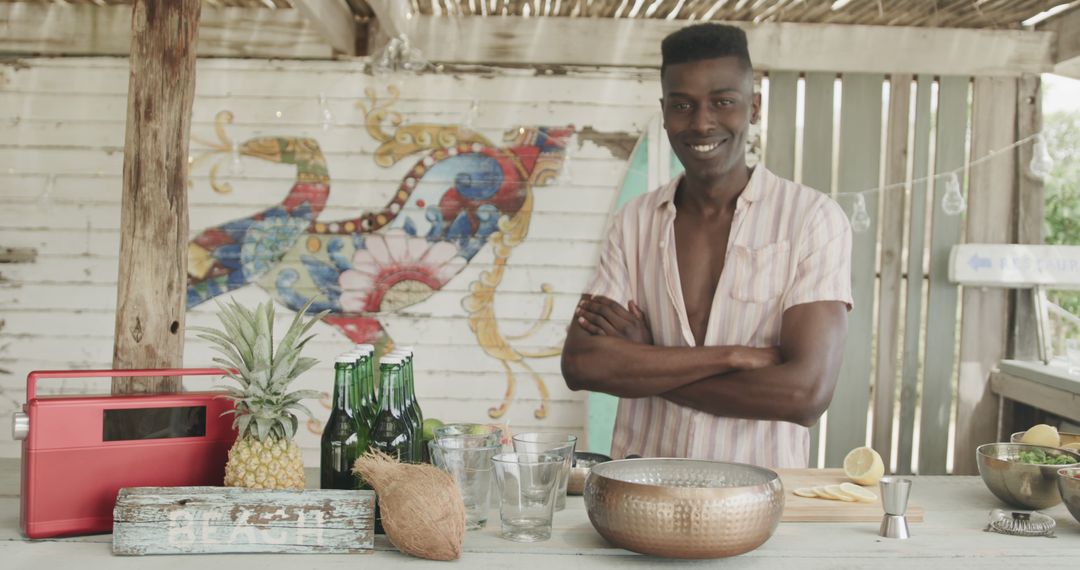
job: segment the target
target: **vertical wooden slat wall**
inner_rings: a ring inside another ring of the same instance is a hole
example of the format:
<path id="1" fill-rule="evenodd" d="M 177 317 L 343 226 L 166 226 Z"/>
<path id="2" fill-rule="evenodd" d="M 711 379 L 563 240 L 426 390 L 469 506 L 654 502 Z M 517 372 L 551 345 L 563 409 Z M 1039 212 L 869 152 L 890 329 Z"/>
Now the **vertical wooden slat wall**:
<path id="1" fill-rule="evenodd" d="M 830 195 L 832 186 L 833 138 L 833 115 L 836 75 L 828 73 L 807 73 L 805 79 L 804 102 L 804 129 L 802 143 L 802 183 Z M 821 422 L 811 428 L 811 450 L 810 465 L 817 468 Z"/>
<path id="2" fill-rule="evenodd" d="M 1016 138 L 1017 79 L 1006 77 L 977 77 L 974 82 L 973 96 L 971 165 L 967 218 L 974 222 L 967 224 L 965 241 L 969 243 L 1011 243 L 1015 241 L 1013 218 L 1015 199 L 1013 189 L 1016 178 L 1015 152 L 1006 152 L 984 162 L 974 164 L 998 149 L 1007 148 Z M 996 441 L 998 400 L 989 390 L 989 372 L 1007 354 L 1009 316 L 1009 290 L 1002 288 L 964 287 L 962 298 L 956 430 L 954 448 L 954 474 L 977 475 L 975 446 Z"/>
<path id="3" fill-rule="evenodd" d="M 963 318 L 958 320 L 959 287 L 947 281 L 951 248 L 960 242 L 965 226 L 967 242 L 1012 243 L 1021 224 L 1031 235 L 1034 216 L 1015 213 L 1018 202 L 1033 210 L 1035 202 L 1017 194 L 1017 153 L 1004 153 L 964 171 L 965 165 L 1038 130 L 1023 103 L 1039 90 L 1015 78 L 979 77 L 958 77 L 940 78 L 935 109 L 933 76 L 891 75 L 884 150 L 881 146 L 882 75 L 846 74 L 842 79 L 837 198 L 850 216 L 857 201 L 853 193 L 878 188 L 880 169 L 884 167 L 884 185 L 908 184 L 862 195 L 872 224 L 853 236 L 853 292 L 857 308 L 850 316 L 844 365 L 826 421 L 825 466 L 838 466 L 847 452 L 867 441 L 866 412 L 873 401 L 871 444 L 898 473 L 941 474 L 947 472 L 951 413 L 956 409 L 955 473 L 975 473 L 974 447 L 997 437 L 997 404 L 987 385 L 989 369 L 1008 353 L 1009 292 L 965 290 Z M 835 75 L 806 73 L 802 140 L 796 140 L 797 72 L 771 72 L 765 166 L 782 176 L 794 178 L 795 154 L 802 152 L 801 183 L 829 193 L 832 174 Z M 968 187 L 969 212 L 959 215 L 945 213 L 941 204 L 954 170 L 962 192 Z M 811 466 L 817 466 L 816 453 L 821 435 L 817 425 L 811 431 Z M 969 136 L 969 100 L 974 107 Z"/>
<path id="4" fill-rule="evenodd" d="M 906 180 L 908 157 L 908 130 L 912 76 L 903 74 L 891 76 L 885 157 L 885 188 L 881 195 L 881 265 L 877 335 L 877 347 L 874 382 L 872 445 L 881 455 L 886 466 L 891 464 L 891 457 L 896 383 L 898 334 L 900 330 L 900 309 L 903 292 L 902 257 L 905 216 L 905 189 L 902 185 Z"/>
<path id="5" fill-rule="evenodd" d="M 1028 167 L 1032 158 L 1033 144 L 1024 144 L 1017 148 L 1017 160 L 1018 168 L 1017 179 L 1016 242 L 1023 244 L 1042 244 L 1044 239 L 1044 196 L 1043 180 L 1032 175 Z M 1015 305 L 1014 317 L 1010 327 L 1012 334 L 1010 346 L 1010 357 L 1016 359 L 1034 360 L 1038 358 L 1037 337 L 1034 305 L 1030 292 L 1017 290 L 1012 293 Z M 1019 79 L 1017 103 L 1017 139 L 1024 139 L 1042 130 L 1041 96 L 1041 77 L 1033 74 L 1026 74 Z"/>
<path id="6" fill-rule="evenodd" d="M 918 473 L 923 474 L 942 474 L 946 473 L 948 432 L 952 403 L 956 334 L 957 286 L 948 282 L 948 264 L 951 247 L 959 242 L 963 217 L 944 213 L 940 205 L 948 184 L 948 176 L 935 178 L 932 206 L 927 325 L 922 406 L 921 411 Z M 940 80 L 935 147 L 935 174 L 943 174 L 963 167 L 965 163 L 965 144 L 968 122 L 968 95 L 970 78 L 950 76 Z M 961 172 L 956 178 L 963 184 L 964 178 Z"/>
<path id="7" fill-rule="evenodd" d="M 875 192 L 862 194 L 870 220 L 869 228 L 854 235 L 852 251 L 852 289 L 856 308 L 850 315 L 845 357 L 831 406 L 827 424 L 825 460 L 827 466 L 839 466 L 848 450 L 865 444 L 866 422 L 870 389 L 870 352 L 867 340 L 872 337 L 875 287 L 878 196 Z M 839 156 L 841 167 L 838 174 L 839 195 L 877 188 L 879 181 L 883 76 L 878 74 L 848 74 L 843 77 Z M 849 210 L 855 202 L 855 195 L 840 200 Z"/>
<path id="8" fill-rule="evenodd" d="M 779 176 L 789 179 L 795 179 L 795 166 L 797 91 L 798 73 L 783 71 L 769 72 L 768 125 L 767 123 L 765 163 L 768 169 Z"/>
<path id="9" fill-rule="evenodd" d="M 910 197 L 910 222 L 908 243 L 906 293 L 898 434 L 896 473 L 912 474 L 913 442 L 916 410 L 918 404 L 919 354 L 923 336 L 922 321 L 924 306 L 923 299 L 925 283 L 924 274 L 927 190 L 930 185 L 924 179 L 929 171 L 929 156 L 931 129 L 931 101 L 933 78 L 928 75 L 921 75 L 917 81 L 915 99 L 915 112 L 912 142 L 912 167 Z"/>

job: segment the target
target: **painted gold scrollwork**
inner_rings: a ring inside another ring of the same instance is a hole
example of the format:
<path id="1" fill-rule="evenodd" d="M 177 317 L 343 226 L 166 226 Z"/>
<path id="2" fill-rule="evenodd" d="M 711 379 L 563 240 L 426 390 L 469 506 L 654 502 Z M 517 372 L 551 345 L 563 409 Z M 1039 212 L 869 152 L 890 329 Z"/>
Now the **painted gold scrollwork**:
<path id="1" fill-rule="evenodd" d="M 219 112 L 215 115 L 214 130 L 217 140 L 215 141 L 208 140 L 192 135 L 192 140 L 209 148 L 210 149 L 192 158 L 189 162 L 189 169 L 193 169 L 200 164 L 209 160 L 213 161 L 209 170 L 211 187 L 217 193 L 228 193 L 232 191 L 232 185 L 228 182 L 218 182 L 218 176 L 223 162 L 233 150 L 234 143 L 226 132 L 226 127 L 234 122 L 234 114 L 230 111 L 224 110 Z M 188 185 L 193 184 L 190 179 Z"/>
<path id="2" fill-rule="evenodd" d="M 370 135 L 376 140 L 383 143 L 375 150 L 375 163 L 384 168 L 392 166 L 405 157 L 425 151 L 449 148 L 462 144 L 477 143 L 486 146 L 493 146 L 490 141 L 478 133 L 452 125 L 422 124 L 402 125 L 403 120 L 400 113 L 392 109 L 400 97 L 400 91 L 393 85 L 388 88 L 390 99 L 379 101 L 373 88 L 366 89 L 367 102 L 361 101 L 356 104 L 365 113 L 365 124 Z M 394 128 L 392 135 L 384 130 L 382 125 L 387 122 Z"/>
<path id="3" fill-rule="evenodd" d="M 395 86 L 391 85 L 387 89 L 390 96 L 389 100 L 379 100 L 373 87 L 365 88 L 365 94 L 368 99 L 367 103 L 360 101 L 355 105 L 365 114 L 365 125 L 370 136 L 377 141 L 386 142 L 393 139 L 393 135 L 386 133 L 382 127 L 383 122 L 388 120 L 395 129 L 402 124 L 403 119 L 400 113 L 392 110 L 400 96 L 400 90 Z"/>
<path id="4" fill-rule="evenodd" d="M 533 209 L 532 178 L 526 186 L 526 199 L 520 210 L 512 217 L 505 217 L 499 221 L 499 230 L 491 235 L 490 242 L 494 249 L 495 258 L 493 269 L 481 273 L 478 279 L 470 285 L 470 294 L 462 300 L 462 305 L 469 315 L 469 325 L 480 345 L 488 355 L 500 360 L 507 377 L 507 390 L 501 404 L 488 410 L 490 418 L 499 418 L 506 413 L 515 389 L 516 379 L 512 364 L 523 369 L 534 381 L 540 393 L 542 403 L 533 413 L 538 420 L 547 417 L 547 406 L 550 396 L 542 377 L 527 363 L 529 359 L 553 357 L 561 354 L 561 347 L 550 347 L 536 351 L 526 351 L 514 348 L 509 341 L 524 340 L 536 334 L 550 319 L 553 308 L 552 285 L 545 283 L 540 287 L 545 296 L 543 309 L 538 319 L 526 332 L 508 337 L 500 332 L 494 309 L 495 292 L 502 280 L 509 257 L 514 249 L 523 242 L 527 234 Z"/>

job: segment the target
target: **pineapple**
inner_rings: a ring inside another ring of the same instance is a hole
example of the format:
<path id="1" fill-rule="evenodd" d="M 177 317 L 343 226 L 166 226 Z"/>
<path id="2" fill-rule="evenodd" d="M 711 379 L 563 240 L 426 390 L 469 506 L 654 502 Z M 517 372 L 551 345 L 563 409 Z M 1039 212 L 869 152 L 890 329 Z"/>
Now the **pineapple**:
<path id="1" fill-rule="evenodd" d="M 298 312 L 275 351 L 272 344 L 273 338 L 274 307 L 272 300 L 260 305 L 253 311 L 233 301 L 231 305 L 219 305 L 223 331 L 201 327 L 193 327 L 199 337 L 213 343 L 213 348 L 224 356 L 212 359 L 228 371 L 226 375 L 240 385 L 225 387 L 236 407 L 228 412 L 235 414 L 233 427 L 238 430 L 238 438 L 229 452 L 224 483 L 228 486 L 262 489 L 303 489 L 305 485 L 304 468 L 299 447 L 293 440 L 299 425 L 293 410 L 302 410 L 311 418 L 311 411 L 299 402 L 303 399 L 320 397 L 317 391 L 309 390 L 286 392 L 293 380 L 316 364 L 316 359 L 298 356 L 303 347 L 314 336 L 302 337 L 325 312 L 303 323 L 302 318 L 310 303 Z"/>

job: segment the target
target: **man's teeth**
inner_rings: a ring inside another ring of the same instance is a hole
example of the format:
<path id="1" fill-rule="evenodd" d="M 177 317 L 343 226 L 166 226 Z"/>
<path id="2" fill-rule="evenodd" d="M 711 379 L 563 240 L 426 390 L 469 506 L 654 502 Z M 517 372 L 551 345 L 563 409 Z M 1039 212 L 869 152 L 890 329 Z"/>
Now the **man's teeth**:
<path id="1" fill-rule="evenodd" d="M 719 146 L 719 143 L 716 143 L 708 145 L 690 145 L 692 149 L 698 152 L 704 153 L 713 150 Z"/>

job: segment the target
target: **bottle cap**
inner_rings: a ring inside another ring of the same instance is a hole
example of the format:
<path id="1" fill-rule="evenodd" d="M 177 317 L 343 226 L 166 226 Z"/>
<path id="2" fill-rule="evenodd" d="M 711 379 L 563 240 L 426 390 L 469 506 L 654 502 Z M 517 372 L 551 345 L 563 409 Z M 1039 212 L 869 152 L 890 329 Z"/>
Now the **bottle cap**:
<path id="1" fill-rule="evenodd" d="M 399 365 L 403 362 L 400 356 L 390 355 L 385 355 L 380 358 L 380 365 Z"/>
<path id="2" fill-rule="evenodd" d="M 337 356 L 335 359 L 335 364 L 355 364 L 356 358 L 351 355 L 347 353 Z"/>

